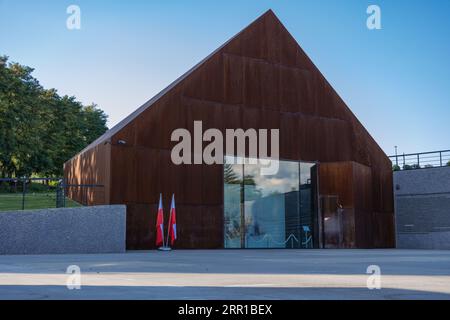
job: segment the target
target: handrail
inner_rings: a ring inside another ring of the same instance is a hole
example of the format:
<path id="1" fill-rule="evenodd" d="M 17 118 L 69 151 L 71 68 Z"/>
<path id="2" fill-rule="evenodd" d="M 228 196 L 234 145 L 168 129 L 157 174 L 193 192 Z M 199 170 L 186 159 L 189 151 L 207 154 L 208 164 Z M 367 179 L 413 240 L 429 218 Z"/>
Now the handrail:
<path id="1" fill-rule="evenodd" d="M 443 152 L 441 153 L 450 152 L 450 150 L 440 150 L 438 151 L 422 152 L 418 153 L 404 154 L 405 153 L 401 154 L 388 156 L 389 158 L 393 158 L 403 156 L 414 156 L 418 154 L 420 155 L 425 154 L 431 154 L 438 153 Z"/>
<path id="2" fill-rule="evenodd" d="M 442 150 L 438 151 L 424 152 L 419 153 L 401 154 L 394 155 L 389 157 L 392 163 L 394 171 L 403 170 L 417 169 L 424 168 L 439 167 L 450 166 L 450 150 Z"/>

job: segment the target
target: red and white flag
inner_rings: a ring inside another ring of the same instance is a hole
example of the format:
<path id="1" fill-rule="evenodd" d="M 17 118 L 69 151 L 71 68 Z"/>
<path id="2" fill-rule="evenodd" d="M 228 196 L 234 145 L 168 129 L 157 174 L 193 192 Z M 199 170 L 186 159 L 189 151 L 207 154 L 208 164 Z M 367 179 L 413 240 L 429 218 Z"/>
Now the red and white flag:
<path id="1" fill-rule="evenodd" d="M 157 247 L 165 245 L 164 244 L 164 223 L 163 212 L 162 199 L 162 195 L 160 194 L 159 206 L 157 215 L 156 226 L 156 245 Z"/>
<path id="2" fill-rule="evenodd" d="M 176 219 L 176 215 L 175 202 L 174 195 L 173 193 L 170 212 L 169 231 L 169 233 L 170 241 L 171 244 L 172 246 L 177 238 Z"/>

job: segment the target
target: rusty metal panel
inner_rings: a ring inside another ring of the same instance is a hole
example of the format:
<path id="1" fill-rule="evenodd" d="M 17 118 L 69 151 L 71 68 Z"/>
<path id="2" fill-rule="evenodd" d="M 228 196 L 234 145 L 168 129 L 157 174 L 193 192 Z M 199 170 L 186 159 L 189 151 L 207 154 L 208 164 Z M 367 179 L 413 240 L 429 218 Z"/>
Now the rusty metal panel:
<path id="1" fill-rule="evenodd" d="M 320 205 L 321 207 L 323 220 L 321 221 L 322 225 L 323 239 L 323 248 L 356 248 L 355 237 L 355 210 L 352 208 L 340 208 L 338 196 L 334 195 L 322 195 L 320 198 Z"/>
<path id="2" fill-rule="evenodd" d="M 356 244 L 358 248 L 369 248 L 374 247 L 373 238 L 374 237 L 372 228 L 373 226 L 373 219 L 372 210 L 373 206 L 372 199 L 372 188 L 373 184 L 371 168 L 357 163 L 353 163 L 353 173 L 352 182 L 354 193 L 355 223 L 355 230 Z"/>
<path id="3" fill-rule="evenodd" d="M 240 58 L 240 56 L 225 54 L 224 52 L 223 57 L 224 69 L 223 73 L 224 85 L 224 97 L 223 102 L 227 104 L 242 104 L 244 100 L 244 60 Z"/>
<path id="4" fill-rule="evenodd" d="M 201 171 L 196 168 L 198 166 L 182 165 L 175 165 L 171 160 L 170 150 L 161 150 L 159 154 L 158 165 L 156 169 L 159 175 L 158 182 L 156 186 L 157 194 L 162 193 L 165 198 L 169 201 L 173 193 L 175 195 L 177 203 L 190 203 L 201 204 L 201 191 L 199 191 L 201 184 Z M 189 180 L 189 172 L 194 172 L 194 177 Z M 193 188 L 193 193 L 189 194 L 188 188 Z M 195 178 L 195 174 L 200 175 Z"/>
<path id="5" fill-rule="evenodd" d="M 184 93 L 185 96 L 202 100 L 211 101 L 223 101 L 224 95 L 224 77 L 222 76 L 224 72 L 224 60 L 221 53 L 217 53 L 212 56 L 203 64 L 201 68 L 194 71 L 189 77 L 189 81 L 187 81 L 182 84 Z"/>
<path id="6" fill-rule="evenodd" d="M 184 206 L 179 206 L 180 214 L 177 215 L 178 223 L 184 226 L 178 234 L 178 240 L 174 248 L 189 248 L 208 249 L 223 248 L 223 213 L 222 206 L 192 206 L 186 205 Z"/>
<path id="7" fill-rule="evenodd" d="M 270 110 L 266 110 L 262 111 L 260 109 L 252 108 L 243 108 L 242 113 L 243 120 L 241 128 L 245 130 L 249 129 L 253 129 L 257 130 L 262 129 L 280 129 L 280 117 L 281 115 L 279 111 Z M 235 129 L 234 127 L 231 128 Z"/>
<path id="8" fill-rule="evenodd" d="M 223 165 L 212 165 L 208 166 L 202 166 L 202 204 L 210 206 L 210 205 L 221 206 L 223 203 Z"/>
<path id="9" fill-rule="evenodd" d="M 138 186 L 136 189 L 138 201 L 144 203 L 157 203 L 159 199 L 159 194 L 161 191 L 159 187 L 161 177 L 159 168 L 160 166 L 160 154 L 162 152 L 158 149 L 142 148 L 138 148 L 136 156 L 136 166 L 137 168 L 134 183 Z"/>
<path id="10" fill-rule="evenodd" d="M 178 239 L 174 247 L 182 249 L 187 248 L 210 249 L 219 248 L 223 247 L 223 217 L 222 206 L 205 206 L 177 205 L 177 223 L 183 228 L 179 228 L 177 235 Z M 155 249 L 156 232 L 155 225 L 158 204 L 137 203 L 127 204 L 127 248 L 132 250 L 139 249 Z M 168 220 L 170 202 L 170 198 L 163 198 L 165 222 Z M 167 225 L 165 225 L 165 237 L 167 234 Z"/>
<path id="11" fill-rule="evenodd" d="M 147 250 L 155 248 L 156 232 L 156 217 L 158 206 L 158 204 L 139 203 L 139 204 L 133 203 L 135 204 L 127 204 L 126 231 L 126 246 L 128 250 Z"/>
<path id="12" fill-rule="evenodd" d="M 384 188 L 389 188 L 386 184 L 380 183 L 379 174 L 373 180 L 373 168 L 354 162 L 341 162 L 337 163 L 324 163 L 320 164 L 319 183 L 320 189 L 319 193 L 323 196 L 335 196 L 338 203 L 345 210 L 350 210 L 354 212 L 353 221 L 347 219 L 347 225 L 351 228 L 354 224 L 354 233 L 351 237 L 347 233 L 347 238 L 354 238 L 354 244 L 356 248 L 382 248 L 393 247 L 395 244 L 395 232 L 393 222 L 393 211 L 388 210 L 384 212 L 373 210 L 379 205 L 380 201 L 389 203 L 389 199 L 373 198 L 374 194 L 378 198 L 380 194 L 377 190 Z M 348 229 L 344 225 L 341 232 L 346 233 Z M 341 247 L 347 247 L 345 241 Z M 385 173 L 388 178 L 391 174 Z"/>
<path id="13" fill-rule="evenodd" d="M 135 148 L 131 146 L 121 145 L 111 145 L 111 198 L 110 200 L 111 204 L 122 204 L 132 202 L 137 202 L 137 185 L 135 179 L 137 171 L 136 170 L 136 157 L 137 153 Z"/>
<path id="14" fill-rule="evenodd" d="M 279 98 L 280 110 L 285 112 L 298 113 L 313 115 L 315 114 L 315 107 L 311 88 L 313 87 L 310 80 L 310 72 L 307 70 L 295 68 L 289 68 L 283 67 L 279 69 L 279 84 L 280 94 Z"/>
<path id="15" fill-rule="evenodd" d="M 374 247 L 379 248 L 392 248 L 396 246 L 395 229 L 395 218 L 393 212 L 373 212 L 373 243 Z"/>
<path id="16" fill-rule="evenodd" d="M 337 196 L 338 204 L 345 208 L 354 208 L 355 201 L 354 196 L 355 196 L 353 188 L 353 166 L 352 162 L 338 162 L 334 163 L 321 163 L 319 166 L 319 195 L 330 195 Z"/>
<path id="17" fill-rule="evenodd" d="M 108 203 L 110 199 L 110 145 L 104 143 L 98 145 L 91 149 L 74 157 L 64 165 L 64 172 L 65 184 L 70 185 L 66 190 L 67 196 L 72 199 L 84 205 L 98 205 Z M 99 185 L 99 187 L 78 187 L 74 185 Z"/>
<path id="18" fill-rule="evenodd" d="M 286 160 L 287 159 L 295 160 L 307 155 L 305 155 L 300 153 L 300 149 L 304 149 L 298 145 L 301 138 L 299 133 L 300 131 L 300 121 L 299 117 L 291 114 L 285 113 L 281 113 L 280 120 L 280 153 L 284 155 Z M 292 147 L 297 145 L 299 147 Z"/>
<path id="19" fill-rule="evenodd" d="M 372 181 L 370 168 L 354 162 L 339 162 L 335 163 L 322 163 L 319 167 L 319 193 L 322 199 L 334 199 L 334 204 L 329 201 L 324 203 L 326 211 L 323 214 L 328 221 L 324 221 L 324 225 L 329 225 L 329 230 L 332 234 L 327 236 L 327 229 L 325 226 L 325 244 L 328 241 L 330 247 L 351 248 L 367 248 L 373 246 L 373 237 L 371 229 L 372 225 L 372 199 L 371 191 Z"/>
<path id="20" fill-rule="evenodd" d="M 244 74 L 244 105 L 248 107 L 259 108 L 263 108 L 279 110 L 279 105 L 278 101 L 279 93 L 279 67 L 275 65 L 262 61 L 247 58 L 245 59 Z"/>
<path id="21" fill-rule="evenodd" d="M 104 181 L 108 186 L 105 192 L 104 203 L 128 203 L 129 213 L 128 230 L 129 248 L 147 248 L 151 246 L 153 235 L 140 224 L 153 223 L 155 211 L 149 216 L 147 203 L 156 203 L 160 192 L 164 192 L 164 201 L 169 202 L 171 193 L 176 193 L 178 209 L 182 218 L 179 222 L 180 237 L 177 245 L 181 248 L 210 248 L 223 246 L 223 179 L 221 166 L 191 165 L 174 166 L 170 159 L 170 150 L 176 144 L 169 140 L 173 129 L 184 128 L 193 133 L 193 120 L 203 120 L 204 129 L 217 128 L 223 131 L 228 128 L 280 129 L 280 159 L 314 161 L 322 163 L 319 172 L 321 194 L 338 194 L 341 202 L 349 213 L 344 216 L 344 246 L 385 247 L 394 244 L 392 174 L 388 158 L 273 13 L 269 11 L 206 59 L 133 114 L 87 149 L 66 163 L 65 176 L 80 183 Z M 118 145 L 118 140 L 125 140 L 127 145 Z M 73 199 L 82 196 L 73 192 Z M 92 203 L 101 201 L 98 196 Z"/>

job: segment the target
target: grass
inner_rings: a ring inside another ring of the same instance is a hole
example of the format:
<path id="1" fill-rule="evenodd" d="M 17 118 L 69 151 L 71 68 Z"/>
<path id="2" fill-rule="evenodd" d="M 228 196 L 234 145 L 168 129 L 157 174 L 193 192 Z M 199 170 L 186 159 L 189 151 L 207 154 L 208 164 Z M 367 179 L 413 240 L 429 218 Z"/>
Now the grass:
<path id="1" fill-rule="evenodd" d="M 54 208 L 56 207 L 56 192 L 51 192 L 49 193 L 27 193 L 25 197 L 25 210 L 39 209 Z M 22 210 L 22 193 L 0 193 L 0 211 L 7 211 Z M 66 207 L 76 207 L 81 205 L 74 201 L 66 197 Z"/>

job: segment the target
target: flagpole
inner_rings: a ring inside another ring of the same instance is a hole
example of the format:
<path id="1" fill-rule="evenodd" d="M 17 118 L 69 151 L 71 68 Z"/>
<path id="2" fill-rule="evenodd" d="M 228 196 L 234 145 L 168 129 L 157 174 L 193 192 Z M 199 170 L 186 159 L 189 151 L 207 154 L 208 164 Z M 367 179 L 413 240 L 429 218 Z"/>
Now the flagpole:
<path id="1" fill-rule="evenodd" d="M 164 230 L 164 208 L 162 198 L 162 194 L 160 194 L 160 206 L 162 213 L 162 222 L 163 220 L 161 232 L 162 234 L 162 242 L 163 240 L 162 246 L 158 248 L 158 250 L 165 251 L 169 251 L 172 249 L 167 247 L 166 247 L 165 243 Z"/>
<path id="2" fill-rule="evenodd" d="M 168 246 L 169 240 L 170 229 L 171 221 L 172 212 L 173 196 L 175 195 L 172 195 L 172 199 L 170 207 L 170 212 L 169 216 L 167 232 L 167 236 L 166 247 L 170 247 Z"/>
<path id="3" fill-rule="evenodd" d="M 162 193 L 160 193 L 160 196 L 158 208 L 158 217 L 160 208 L 162 212 L 162 229 L 161 227 L 162 238 L 163 242 L 162 247 L 159 247 L 158 250 L 162 250 L 164 246 L 164 227 L 163 229 L 164 221 L 164 211 L 162 201 Z M 159 229 L 159 226 L 158 227 Z"/>
<path id="4" fill-rule="evenodd" d="M 162 198 L 162 193 L 160 193 L 160 201 L 159 203 L 161 206 L 163 214 L 163 226 L 164 224 L 164 210 Z M 161 231 L 162 231 L 163 243 L 163 247 L 164 245 L 164 229 L 163 227 Z"/>

